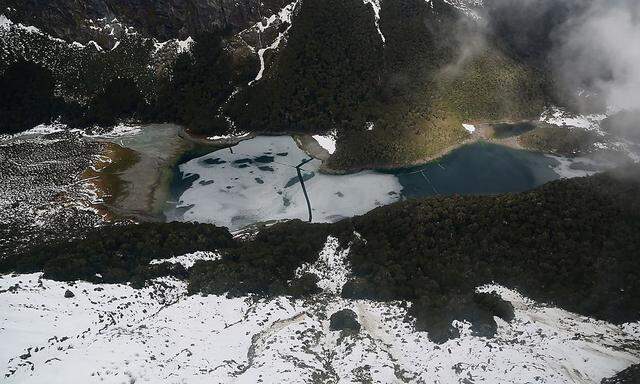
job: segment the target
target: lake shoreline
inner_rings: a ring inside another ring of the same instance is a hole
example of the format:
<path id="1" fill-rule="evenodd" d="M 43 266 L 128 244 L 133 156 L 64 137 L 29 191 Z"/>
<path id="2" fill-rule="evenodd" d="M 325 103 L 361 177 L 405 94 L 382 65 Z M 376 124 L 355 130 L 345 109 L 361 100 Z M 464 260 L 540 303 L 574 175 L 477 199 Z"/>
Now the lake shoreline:
<path id="1" fill-rule="evenodd" d="M 114 181 L 123 185 L 104 205 L 113 216 L 121 218 L 127 218 L 141 221 L 152 222 L 166 221 L 164 211 L 171 195 L 171 186 L 174 168 L 184 154 L 198 146 L 211 146 L 212 150 L 223 148 L 195 139 L 184 133 L 184 128 L 174 124 L 148 124 L 140 127 L 140 132 L 120 137 L 101 137 L 93 138 L 94 141 L 109 143 L 136 154 L 136 159 L 125 167 L 113 173 L 109 174 L 98 172 L 98 177 L 107 180 L 107 183 L 114 183 L 113 176 L 118 180 Z M 117 169 L 119 164 L 130 161 L 118 155 L 120 152 L 103 153 Z M 141 139 L 144 134 L 152 137 L 147 144 Z M 104 188 L 109 191 L 109 184 Z"/>
<path id="2" fill-rule="evenodd" d="M 309 156 L 322 162 L 317 172 L 328 176 L 350 175 L 365 171 L 375 171 L 390 172 L 427 165 L 437 161 L 461 148 L 475 143 L 484 142 L 518 150 L 539 153 L 544 152 L 523 147 L 518 140 L 520 134 L 499 138 L 495 138 L 493 129 L 494 123 L 475 123 L 475 131 L 471 132 L 467 139 L 443 149 L 437 153 L 408 162 L 389 164 L 373 164 L 343 169 L 332 169 L 327 165 L 330 154 L 312 135 L 287 132 L 254 133 L 233 137 L 228 137 L 215 140 L 190 133 L 188 129 L 174 124 L 155 124 L 140 126 L 140 133 L 114 138 L 93 138 L 97 141 L 109 142 L 135 152 L 139 155 L 135 162 L 117 173 L 117 177 L 124 187 L 105 207 L 116 216 L 145 221 L 165 221 L 171 219 L 166 216 L 166 209 L 176 202 L 171 190 L 175 176 L 175 168 L 186 153 L 202 147 L 202 154 L 238 145 L 243 142 L 262 136 L 270 136 L 275 137 L 288 136 L 292 138 L 298 148 Z M 123 160 L 116 157 L 110 161 L 117 163 Z"/>
<path id="3" fill-rule="evenodd" d="M 412 161 L 387 164 L 370 164 L 366 165 L 340 169 L 330 168 L 324 160 L 320 172 L 331 175 L 346 175 L 368 170 L 394 171 L 421 166 L 436 161 L 458 149 L 468 145 L 480 142 L 485 142 L 507 147 L 512 149 L 523 150 L 538 153 L 547 153 L 522 146 L 518 139 L 519 135 L 502 138 L 496 138 L 492 136 L 492 130 L 491 125 L 496 123 L 477 123 L 473 125 L 477 128 L 467 139 L 447 147 L 434 154 L 422 157 Z"/>

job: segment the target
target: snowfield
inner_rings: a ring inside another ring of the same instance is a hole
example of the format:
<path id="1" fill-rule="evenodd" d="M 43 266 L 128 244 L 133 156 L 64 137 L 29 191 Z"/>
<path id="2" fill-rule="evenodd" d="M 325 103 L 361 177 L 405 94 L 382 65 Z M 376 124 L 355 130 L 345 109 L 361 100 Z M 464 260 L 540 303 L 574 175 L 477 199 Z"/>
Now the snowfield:
<path id="1" fill-rule="evenodd" d="M 594 131 L 601 135 L 605 135 L 600 129 L 600 123 L 608 116 L 604 114 L 576 115 L 572 114 L 561 108 L 557 107 L 548 107 L 541 115 L 539 119 L 541 122 L 545 122 L 549 124 L 564 127 L 568 126 L 581 128 Z"/>
<path id="2" fill-rule="evenodd" d="M 140 291 L 125 285 L 99 285 L 82 282 L 69 284 L 42 279 L 41 274 L 0 276 L 0 358 L 3 362 L 3 382 L 10 383 L 283 383 L 425 382 L 430 383 L 594 383 L 640 361 L 640 323 L 613 325 L 535 303 L 513 291 L 496 285 L 478 287 L 480 291 L 495 291 L 514 305 L 516 318 L 511 324 L 498 319 L 498 332 L 494 339 L 471 336 L 468 323 L 454 322 L 461 331 L 461 337 L 439 345 L 430 342 L 425 332 L 418 332 L 405 320 L 408 303 L 397 302 L 381 303 L 364 300 L 345 300 L 335 294 L 343 279 L 331 279 L 329 267 L 348 271 L 345 259 L 349 249 L 339 249 L 336 239 L 329 237 L 317 263 L 302 268 L 319 275 L 326 284 L 324 293 L 304 300 L 279 297 L 270 299 L 187 295 L 185 282 L 160 278 Z M 363 329 L 356 336 L 329 330 L 329 318 L 335 311 L 351 308 L 357 315 Z M 74 297 L 64 298 L 67 289 Z"/>

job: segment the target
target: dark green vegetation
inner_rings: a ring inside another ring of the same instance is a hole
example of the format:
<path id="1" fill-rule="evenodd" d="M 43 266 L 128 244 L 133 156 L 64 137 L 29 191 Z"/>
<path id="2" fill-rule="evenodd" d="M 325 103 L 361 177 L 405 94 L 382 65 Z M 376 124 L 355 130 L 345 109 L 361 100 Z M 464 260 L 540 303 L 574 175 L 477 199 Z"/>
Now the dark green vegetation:
<path id="1" fill-rule="evenodd" d="M 357 333 L 361 330 L 361 326 L 358 321 L 358 318 L 355 312 L 349 309 L 344 309 L 339 311 L 332 314 L 330 318 L 330 329 L 333 331 L 341 331 L 348 334 L 351 333 Z"/>
<path id="2" fill-rule="evenodd" d="M 513 317 L 513 308 L 493 294 L 476 294 L 475 287 L 493 282 L 518 290 L 529 297 L 576 312 L 617 323 L 637 320 L 640 316 L 640 260 L 637 256 L 640 245 L 640 168 L 628 167 L 613 172 L 582 178 L 554 181 L 530 192 L 495 196 L 456 196 L 411 200 L 377 209 L 365 215 L 333 224 L 309 224 L 293 220 L 264 229 L 254 238 L 246 241 L 234 240 L 226 230 L 199 224 L 150 224 L 99 229 L 82 240 L 36 247 L 29 253 L 4 260 L 0 270 L 28 272 L 42 270 L 50 278 L 121 282 L 131 280 L 140 286 L 144 279 L 169 274 L 188 278 L 190 293 L 244 295 L 307 295 L 319 292 L 314 276 L 295 277 L 295 270 L 303 264 L 315 261 L 328 235 L 337 236 L 342 247 L 350 246 L 349 260 L 354 276 L 343 288 L 342 297 L 381 300 L 409 300 L 417 328 L 429 330 L 433 340 L 442 341 L 457 334 L 449 326 L 453 319 L 468 319 L 477 335 L 492 335 L 496 328 L 493 315 L 508 320 Z M 188 271 L 169 271 L 167 266 L 148 267 L 149 260 L 197 250 L 218 249 L 223 258 L 215 261 L 200 261 Z M 96 280 L 95 273 L 103 274 L 103 280 Z"/>
<path id="3" fill-rule="evenodd" d="M 25 130 L 25 127 L 31 128 L 43 122 L 49 122 L 54 116 L 57 109 L 57 101 L 54 96 L 54 80 L 51 72 L 33 63 L 21 61 L 9 66 L 0 78 L 0 133 L 15 133 Z"/>
<path id="4" fill-rule="evenodd" d="M 272 61 L 262 80 L 239 94 L 227 109 L 240 128 L 256 131 L 271 131 L 336 132 L 339 140 L 337 151 L 328 162 L 328 168 L 340 169 L 404 163 L 435 155 L 465 139 L 467 135 L 460 124 L 464 121 L 529 118 L 538 115 L 543 108 L 544 94 L 540 73 L 518 62 L 501 51 L 500 45 L 492 41 L 473 50 L 473 55 L 461 57 L 463 41 L 483 34 L 476 25 L 463 21 L 461 14 L 443 1 L 435 0 L 432 8 L 428 3 L 418 0 L 388 0 L 382 5 L 380 27 L 386 41 L 384 45 L 376 29 L 372 8 L 358 0 L 330 1 L 313 0 L 303 2 L 293 21 L 286 45 Z M 367 131 L 368 122 L 373 123 L 375 128 Z"/>
<path id="5" fill-rule="evenodd" d="M 0 131 L 20 132 L 60 117 L 62 122 L 72 127 L 111 126 L 121 120 L 132 119 L 143 122 L 174 121 L 200 131 L 218 132 L 228 130 L 226 122 L 217 117 L 218 108 L 233 90 L 232 81 L 245 81 L 255 71 L 255 58 L 235 58 L 227 49 L 221 32 L 204 33 L 195 37 L 191 53 L 176 54 L 175 42 L 156 52 L 152 41 L 138 36 L 125 36 L 114 50 L 97 51 L 92 44 L 84 48 L 73 47 L 61 41 L 51 39 L 38 33 L 28 33 L 18 29 L 7 29 L 0 37 L 0 80 L 5 90 L 0 115 Z"/>
<path id="6" fill-rule="evenodd" d="M 451 294 L 471 292 L 478 285 L 493 281 L 515 288 L 536 299 L 554 303 L 566 309 L 616 322 L 638 319 L 640 307 L 640 281 L 638 274 L 640 261 L 637 257 L 637 248 L 640 244 L 640 170 L 631 167 L 624 175 L 602 174 L 587 178 L 556 181 L 530 192 L 489 197 L 451 197 L 409 201 L 378 209 L 354 221 L 354 227 L 368 242 L 353 244 L 350 256 L 354 271 L 359 280 L 342 293 L 348 296 L 368 296 L 383 300 L 402 298 L 418 301 L 412 310 L 418 317 L 430 308 L 445 307 Z"/>
<path id="7" fill-rule="evenodd" d="M 496 328 L 491 316 L 495 315 L 510 319 L 511 309 L 495 297 L 474 295 L 475 287 L 487 283 L 496 282 L 519 290 L 529 296 L 580 313 L 615 322 L 637 320 L 640 309 L 640 260 L 636 257 L 640 239 L 640 170 L 631 167 L 625 174 L 603 174 L 591 177 L 553 182 L 531 192 L 490 197 L 449 197 L 412 200 L 377 209 L 363 216 L 328 226 L 310 225 L 294 222 L 285 224 L 296 234 L 283 241 L 279 225 L 262 234 L 256 250 L 253 243 L 242 245 L 250 251 L 245 258 L 235 249 L 219 261 L 200 263 L 191 271 L 192 291 L 272 294 L 287 286 L 295 269 L 303 263 L 314 260 L 327 233 L 337 236 L 345 246 L 351 241 L 350 261 L 355 277 L 343 287 L 342 295 L 351 298 L 366 298 L 378 300 L 409 300 L 414 302 L 410 312 L 418 319 L 417 326 L 431 330 L 435 338 L 442 340 L 449 336 L 448 325 L 453 316 L 473 321 L 475 332 L 489 335 Z M 304 247 L 309 251 L 290 253 L 288 248 Z M 355 230 L 367 241 L 359 241 L 353 237 Z"/>
<path id="8" fill-rule="evenodd" d="M 209 225 L 182 223 L 158 224 L 148 223 L 138 225 L 104 227 L 89 233 L 82 239 L 52 242 L 33 247 L 24 254 L 20 253 L 12 255 L 0 261 L 0 271 L 5 272 L 11 270 L 22 273 L 43 271 L 46 278 L 66 281 L 80 279 L 94 282 L 121 283 L 129 281 L 140 287 L 146 279 L 169 275 L 185 277 L 187 272 L 178 265 L 174 267 L 167 264 L 149 265 L 152 259 L 162 259 L 199 250 L 234 247 L 234 243 L 228 231 Z"/>
<path id="9" fill-rule="evenodd" d="M 207 34 L 196 37 L 190 53 L 183 53 L 178 55 L 171 72 L 172 76 L 162 84 L 159 93 L 156 115 L 162 119 L 175 121 L 188 127 L 195 134 L 220 134 L 226 132 L 229 128 L 228 124 L 220 114 L 220 107 L 231 94 L 234 88 L 234 84 L 241 82 L 248 82 L 251 75 L 257 72 L 255 60 L 247 59 L 235 60 L 225 48 L 224 42 L 218 34 Z"/>
<path id="10" fill-rule="evenodd" d="M 600 384 L 635 384 L 640 383 L 640 364 L 635 364 L 613 376 L 613 377 L 603 379 Z"/>
<path id="11" fill-rule="evenodd" d="M 197 262 L 191 270 L 189 291 L 193 293 L 200 292 L 214 294 L 223 294 L 228 293 L 233 296 L 245 295 L 249 293 L 271 295 L 316 293 L 318 289 L 313 276 L 304 276 L 300 279 L 295 279 L 294 272 L 302 263 L 315 261 L 326 240 L 328 225 L 314 225 L 310 227 L 304 225 L 299 221 L 292 221 L 264 229 L 252 241 L 240 243 L 238 247 L 223 254 L 223 260 L 216 262 Z"/>
<path id="12" fill-rule="evenodd" d="M 493 337 L 497 330 L 497 324 L 494 319 L 494 315 L 508 322 L 514 318 L 514 311 L 511 303 L 502 300 L 500 296 L 495 293 L 469 293 L 445 295 L 443 300 L 439 300 L 435 303 L 430 299 L 421 299 L 416 303 L 418 312 L 412 312 L 416 317 L 416 328 L 428 331 L 430 340 L 441 343 L 453 338 L 459 337 L 459 330 L 451 325 L 453 320 L 465 320 L 471 323 L 471 329 L 474 335 L 485 337 Z"/>
<path id="13" fill-rule="evenodd" d="M 10 30 L 0 40 L 0 82 L 12 81 L 12 73 L 17 73 L 23 77 L 18 94 L 22 95 L 22 103 L 16 106 L 12 114 L 14 132 L 24 131 L 40 123 L 46 123 L 61 116 L 63 122 L 75 127 L 82 127 L 98 124 L 109 125 L 122 118 L 140 117 L 146 105 L 141 91 L 151 89 L 152 77 L 145 65 L 149 62 L 149 55 L 152 47 L 134 39 L 123 41 L 116 50 L 105 52 L 98 52 L 91 45 L 83 49 L 73 48 L 61 42 L 51 40 L 42 35 Z M 56 101 L 51 108 L 52 102 L 44 103 L 41 108 L 33 108 L 45 98 Z M 0 124 L 5 125 L 10 117 L 0 116 Z M 8 44 L 18 44 L 22 50 L 11 49 Z M 41 74 L 32 77 L 36 72 Z M 44 76 L 46 81 L 41 80 Z"/>
<path id="14" fill-rule="evenodd" d="M 595 133 L 581 128 L 574 128 L 562 129 L 557 127 L 546 125 L 540 125 L 535 129 L 520 136 L 517 141 L 525 147 L 545 152 L 549 152 L 568 157 L 577 156 L 591 152 L 594 149 L 593 144 L 599 140 L 599 136 Z"/>
<path id="15" fill-rule="evenodd" d="M 289 32 L 287 43 L 264 78 L 237 98 L 230 111 L 239 126 L 254 131 L 304 131 L 308 132 L 325 131 L 344 126 L 363 127 L 377 89 L 375 82 L 381 74 L 382 60 L 382 44 L 376 30 L 370 8 L 358 0 L 310 0 L 302 3 Z"/>
<path id="16" fill-rule="evenodd" d="M 517 136 L 530 131 L 534 130 L 537 126 L 534 122 L 523 121 L 525 122 L 509 123 L 502 123 L 494 124 L 490 125 L 492 131 L 492 137 L 498 139 L 502 139 Z"/>

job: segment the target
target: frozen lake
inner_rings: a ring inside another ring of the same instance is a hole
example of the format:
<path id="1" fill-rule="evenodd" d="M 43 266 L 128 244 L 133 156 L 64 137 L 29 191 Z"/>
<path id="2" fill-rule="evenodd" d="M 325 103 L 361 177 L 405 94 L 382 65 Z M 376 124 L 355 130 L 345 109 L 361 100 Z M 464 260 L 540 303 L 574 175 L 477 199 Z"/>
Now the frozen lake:
<path id="1" fill-rule="evenodd" d="M 216 151 L 187 161 L 179 165 L 180 181 L 174 188 L 178 204 L 166 212 L 168 220 L 179 220 L 205 222 L 236 229 L 261 221 L 299 218 L 304 220 L 308 219 L 308 209 L 295 167 L 309 157 L 299 148 L 290 136 L 260 137 L 244 141 L 234 147 Z M 396 175 L 367 171 L 344 176 L 323 175 L 317 172 L 322 162 L 313 159 L 302 167 L 302 173 L 312 206 L 314 222 L 333 222 L 342 218 L 365 213 L 377 206 L 389 204 L 399 200 L 402 187 Z"/>
<path id="2" fill-rule="evenodd" d="M 363 214 L 378 206 L 390 204 L 408 197 L 459 194 L 489 194 L 525 191 L 561 177 L 583 176 L 590 173 L 579 169 L 580 162 L 486 143 L 477 143 L 462 147 L 435 162 L 416 167 L 393 171 L 365 171 L 348 175 L 325 175 L 318 172 L 321 162 L 315 159 L 302 166 L 302 173 L 311 203 L 314 222 L 334 222 L 346 217 Z M 243 142 L 236 146 L 205 154 L 199 153 L 187 154 L 176 169 L 172 189 L 175 201 L 165 212 L 168 220 L 205 222 L 227 227 L 233 230 L 259 222 L 282 219 L 308 219 L 308 209 L 295 167 L 310 156 L 301 150 L 290 136 L 260 136 Z"/>

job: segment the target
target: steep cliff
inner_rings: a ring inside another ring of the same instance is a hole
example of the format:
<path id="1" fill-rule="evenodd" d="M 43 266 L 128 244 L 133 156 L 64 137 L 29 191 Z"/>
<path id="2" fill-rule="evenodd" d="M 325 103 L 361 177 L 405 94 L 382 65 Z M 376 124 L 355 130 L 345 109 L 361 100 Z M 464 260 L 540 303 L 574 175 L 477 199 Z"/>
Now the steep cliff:
<path id="1" fill-rule="evenodd" d="M 117 36 L 127 32 L 130 26 L 137 32 L 148 37 L 154 37 L 160 40 L 166 40 L 174 38 L 183 38 L 200 33 L 227 29 L 236 30 L 242 29 L 281 9 L 285 5 L 286 0 L 151 0 L 53 0 L 44 2 L 39 0 L 1 0 L 0 11 L 15 22 L 36 26 L 50 35 L 71 41 L 87 42 L 91 40 L 101 41 L 100 37 L 105 31 L 107 36 Z"/>

